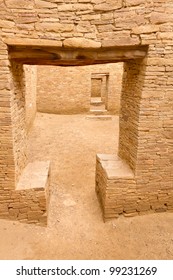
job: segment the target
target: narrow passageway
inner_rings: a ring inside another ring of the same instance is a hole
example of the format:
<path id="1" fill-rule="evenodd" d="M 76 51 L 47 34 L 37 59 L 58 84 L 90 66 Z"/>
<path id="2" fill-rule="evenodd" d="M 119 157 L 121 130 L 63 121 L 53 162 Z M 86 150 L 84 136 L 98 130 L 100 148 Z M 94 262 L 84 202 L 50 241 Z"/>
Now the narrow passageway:
<path id="1" fill-rule="evenodd" d="M 38 113 L 33 127 L 29 135 L 28 152 L 29 161 L 40 160 L 51 160 L 51 196 L 48 221 L 51 226 L 58 221 L 62 223 L 66 222 L 66 226 L 71 227 L 70 223 L 86 224 L 87 223 L 92 224 L 94 220 L 101 219 L 101 211 L 95 193 L 95 173 L 96 153 L 116 153 L 118 142 L 118 117 L 113 116 L 111 120 L 105 120 L 101 121 L 96 119 L 89 119 L 84 115 L 55 115 Z"/>

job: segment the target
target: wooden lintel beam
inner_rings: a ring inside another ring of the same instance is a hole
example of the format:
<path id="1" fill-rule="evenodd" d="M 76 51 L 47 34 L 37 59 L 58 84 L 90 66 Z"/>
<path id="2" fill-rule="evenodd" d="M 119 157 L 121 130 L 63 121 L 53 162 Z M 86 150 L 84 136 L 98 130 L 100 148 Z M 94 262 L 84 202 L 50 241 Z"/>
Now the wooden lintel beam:
<path id="1" fill-rule="evenodd" d="M 147 53 L 147 48 L 143 46 L 144 47 L 128 48 L 99 48 L 98 50 L 70 49 L 50 47 L 44 48 L 46 47 L 22 46 L 23 47 L 17 46 L 10 46 L 9 49 L 9 58 L 19 63 L 27 64 L 48 65 L 60 65 L 65 66 L 97 64 L 106 63 L 110 63 L 130 60 L 133 59 L 141 59 L 145 57 Z"/>

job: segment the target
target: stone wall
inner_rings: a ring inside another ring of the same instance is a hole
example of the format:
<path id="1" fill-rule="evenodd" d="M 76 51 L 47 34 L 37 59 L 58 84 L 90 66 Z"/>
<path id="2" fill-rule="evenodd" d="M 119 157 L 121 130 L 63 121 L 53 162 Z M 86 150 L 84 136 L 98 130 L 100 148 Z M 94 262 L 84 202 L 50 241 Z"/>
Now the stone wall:
<path id="1" fill-rule="evenodd" d="M 107 109 L 112 112 L 117 113 L 119 112 L 122 77 L 123 63 L 116 63 L 114 64 L 96 65 L 88 66 L 72 67 L 38 66 L 38 74 L 37 97 L 37 107 L 38 111 L 42 112 L 62 114 L 78 113 L 87 112 L 90 110 L 91 93 L 92 87 L 91 83 L 93 74 L 107 74 L 108 83 L 106 89 L 103 84 L 102 91 L 107 91 L 106 104 Z"/>
<path id="2" fill-rule="evenodd" d="M 4 218 L 12 220 L 17 220 L 21 222 L 34 223 L 41 225 L 47 225 L 47 218 L 49 199 L 49 188 L 50 162 L 32 162 L 27 165 L 19 181 L 15 190 L 5 189 L 0 189 L 0 218 Z"/>
<path id="3" fill-rule="evenodd" d="M 26 85 L 25 92 L 25 115 L 27 131 L 28 132 L 34 121 L 37 109 L 36 106 L 37 85 L 37 67 L 35 66 L 24 65 L 25 81 L 25 87 Z"/>
<path id="4" fill-rule="evenodd" d="M 121 214 L 128 216 L 134 216 L 143 213 L 173 211 L 173 195 L 172 156 L 171 139 L 173 131 L 172 121 L 170 118 L 173 103 L 170 79 L 171 73 L 166 72 L 166 69 L 172 69 L 172 60 L 160 58 L 154 60 L 149 57 L 140 62 L 132 61 L 124 63 L 124 71 L 122 87 L 120 122 L 119 155 L 118 159 L 104 155 L 97 158 L 96 185 L 96 191 L 102 206 L 104 220 L 117 217 Z M 126 166 L 129 167 L 128 173 Z M 169 176 L 170 180 L 167 180 Z"/>
<path id="5" fill-rule="evenodd" d="M 26 157 L 27 135 L 27 131 L 25 119 L 25 76 L 24 69 L 23 65 L 12 62 L 11 65 L 11 75 L 13 87 L 12 91 L 11 102 L 11 113 L 12 125 L 13 139 L 12 137 L 13 144 L 14 160 L 16 173 L 15 171 L 16 183 L 17 183 L 22 172 L 26 164 Z"/>
<path id="6" fill-rule="evenodd" d="M 35 115 L 35 110 L 28 108 L 28 101 L 32 102 L 36 104 L 36 76 L 32 77 L 36 73 L 33 68 L 12 62 L 10 63 L 10 72 L 8 72 L 8 67 L 5 72 L 7 80 L 7 86 L 5 83 L 4 76 L 2 76 L 4 89 L 0 92 L 5 95 L 1 96 L 0 104 L 1 106 L 1 114 L 0 112 L 1 119 L 0 128 L 1 132 L 0 149 L 0 160 L 1 164 L 0 175 L 0 218 L 3 218 L 22 221 L 22 222 L 37 223 L 44 226 L 47 222 L 47 210 L 48 198 L 47 191 L 49 183 L 47 179 L 49 175 L 49 171 L 48 169 L 45 178 L 45 184 L 40 188 L 37 187 L 38 181 L 31 185 L 28 181 L 23 189 L 16 189 L 22 177 L 23 170 L 27 164 L 26 152 L 27 140 L 27 131 L 33 120 Z M 11 96 L 7 102 L 8 90 L 11 86 Z M 33 178 L 33 171 L 31 174 L 27 174 L 27 178 Z M 39 179 L 39 174 L 35 177 Z M 29 189 L 26 188 L 29 184 Z M 43 173 L 41 177 L 43 179 Z"/>
<path id="7" fill-rule="evenodd" d="M 96 53 L 92 56 L 91 50 L 99 50 L 99 57 L 104 57 L 103 47 L 107 54 L 106 62 L 119 61 L 125 61 L 125 75 L 123 81 L 123 93 L 121 102 L 122 106 L 120 117 L 120 133 L 119 156 L 121 162 L 129 167 L 134 176 L 132 188 L 128 178 L 114 176 L 109 193 L 112 197 L 111 204 L 109 199 L 105 198 L 103 205 L 104 211 L 108 208 L 115 209 L 119 197 L 116 191 L 118 185 L 118 190 L 125 188 L 128 192 L 129 213 L 149 211 L 164 211 L 173 209 L 173 200 L 172 196 L 173 188 L 173 147 L 172 143 L 173 131 L 173 42 L 172 36 L 173 28 L 173 5 L 172 0 L 163 1 L 159 0 L 117 0 L 75 0 L 71 1 L 33 0 L 6 0 L 0 2 L 0 188 L 2 205 L 7 193 L 11 196 L 26 164 L 26 144 L 27 140 L 26 133 L 24 89 L 25 85 L 22 65 L 27 59 L 27 63 L 58 64 L 61 60 L 61 54 L 67 53 L 65 64 L 74 62 L 74 56 L 79 57 L 77 63 L 85 65 L 85 55 L 77 56 L 80 49 L 85 54 L 90 50 L 88 61 L 92 64 L 98 58 Z M 146 54 L 140 51 L 140 46 L 148 45 L 148 51 L 146 56 L 142 61 L 137 60 L 141 53 Z M 104 192 L 99 192 L 99 181 L 97 181 L 97 193 L 106 193 L 107 183 L 103 184 Z M 59 50 L 59 54 L 53 53 L 51 49 Z M 116 47 L 117 53 L 111 50 Z M 16 61 L 21 62 L 18 66 Z"/>

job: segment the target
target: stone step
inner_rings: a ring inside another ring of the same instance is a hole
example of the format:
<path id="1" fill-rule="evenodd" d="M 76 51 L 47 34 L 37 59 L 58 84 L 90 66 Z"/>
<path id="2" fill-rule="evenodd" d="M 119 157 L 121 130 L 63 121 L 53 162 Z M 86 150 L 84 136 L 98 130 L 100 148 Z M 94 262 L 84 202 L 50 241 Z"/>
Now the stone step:
<path id="1" fill-rule="evenodd" d="M 100 115 L 102 116 L 98 115 L 99 116 L 95 115 L 97 116 L 91 115 L 89 116 L 87 116 L 86 119 L 97 120 L 112 120 L 112 117 L 109 115 Z"/>
<path id="2" fill-rule="evenodd" d="M 99 106 L 103 105 L 103 101 L 99 100 L 91 100 L 91 103 L 89 103 L 93 106 Z"/>
<path id="3" fill-rule="evenodd" d="M 103 109 L 90 109 L 90 113 L 96 115 L 104 115 L 108 113 L 107 110 Z"/>

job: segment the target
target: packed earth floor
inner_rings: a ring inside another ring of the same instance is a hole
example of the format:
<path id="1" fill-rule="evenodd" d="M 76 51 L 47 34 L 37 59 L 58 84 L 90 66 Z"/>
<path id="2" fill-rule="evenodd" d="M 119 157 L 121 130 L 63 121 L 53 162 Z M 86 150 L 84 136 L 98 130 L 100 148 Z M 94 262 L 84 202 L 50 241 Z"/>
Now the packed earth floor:
<path id="1" fill-rule="evenodd" d="M 116 153 L 118 145 L 118 132 L 119 122 L 118 117 L 113 116 L 111 120 L 100 120 L 90 119 L 85 115 L 55 115 L 38 113 L 34 125 L 30 131 L 28 143 L 28 157 L 29 161 L 40 160 L 51 160 L 51 193 L 47 227 L 42 227 L 32 224 L 24 224 L 12 221 L 0 220 L 0 259 L 92 259 L 173 259 L 173 213 L 163 213 L 153 214 L 128 218 L 122 216 L 118 219 L 115 219 L 105 223 L 103 221 L 100 207 L 95 192 L 95 171 L 96 153 Z"/>

